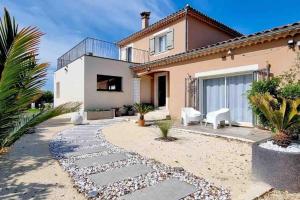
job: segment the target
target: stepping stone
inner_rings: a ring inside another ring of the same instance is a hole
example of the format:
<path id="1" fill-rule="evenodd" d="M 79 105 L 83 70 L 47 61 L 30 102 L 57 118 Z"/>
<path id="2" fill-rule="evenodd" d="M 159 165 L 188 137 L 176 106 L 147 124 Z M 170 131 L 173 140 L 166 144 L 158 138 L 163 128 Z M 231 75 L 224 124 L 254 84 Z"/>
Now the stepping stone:
<path id="1" fill-rule="evenodd" d="M 72 140 L 76 139 L 77 140 L 89 140 L 96 139 L 96 136 L 92 135 L 71 135 L 71 134 L 67 136 L 62 136 L 62 139 L 67 139 L 68 141 L 68 139 Z"/>
<path id="2" fill-rule="evenodd" d="M 108 163 L 117 161 L 122 160 L 124 160 L 128 158 L 125 153 L 114 153 L 116 154 L 112 154 L 101 156 L 90 157 L 78 160 L 75 161 L 75 163 L 78 167 L 82 168 L 92 166 L 107 164 Z"/>
<path id="3" fill-rule="evenodd" d="M 98 132 L 94 131 L 89 131 L 75 130 L 68 130 L 61 133 L 73 134 L 71 133 L 78 134 L 91 134 L 91 133 L 95 134 Z"/>
<path id="4" fill-rule="evenodd" d="M 74 142 L 68 142 L 61 144 L 58 148 L 62 149 L 65 148 L 78 148 L 90 146 L 96 145 L 100 145 L 102 143 L 99 141 L 79 141 L 81 140 Z"/>
<path id="5" fill-rule="evenodd" d="M 89 177 L 98 187 L 114 183 L 115 182 L 123 180 L 127 178 L 131 178 L 144 174 L 149 173 L 154 171 L 155 170 L 150 167 L 142 164 L 136 164 L 138 165 L 133 165 L 125 167 L 119 168 L 104 172 L 96 174 L 89 175 Z"/>
<path id="6" fill-rule="evenodd" d="M 198 189 L 193 185 L 189 184 L 185 182 L 175 178 L 170 178 L 172 179 L 169 179 L 149 187 L 144 188 L 140 190 L 138 190 L 130 194 L 124 196 L 119 199 L 130 200 L 141 200 L 139 199 L 148 200 L 177 200 L 185 197 L 192 193 L 193 193 Z"/>
<path id="7" fill-rule="evenodd" d="M 101 152 L 109 150 L 105 147 L 101 146 L 100 147 L 90 148 L 84 149 L 80 149 L 77 151 L 75 151 L 64 154 L 66 157 L 77 156 L 88 154 Z"/>

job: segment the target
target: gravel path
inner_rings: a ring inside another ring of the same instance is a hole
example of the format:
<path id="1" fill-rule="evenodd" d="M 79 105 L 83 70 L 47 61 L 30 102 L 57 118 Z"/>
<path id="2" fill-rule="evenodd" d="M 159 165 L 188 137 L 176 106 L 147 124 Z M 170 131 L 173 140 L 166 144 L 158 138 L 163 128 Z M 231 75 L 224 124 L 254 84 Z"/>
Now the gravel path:
<path id="1" fill-rule="evenodd" d="M 145 158 L 136 153 L 130 152 L 113 145 L 106 140 L 101 132 L 104 128 L 119 122 L 119 120 L 103 120 L 96 125 L 84 125 L 75 127 L 58 133 L 49 146 L 51 153 L 60 163 L 64 170 L 66 170 L 72 178 L 76 187 L 80 192 L 84 193 L 86 197 L 94 199 L 157 199 L 216 199 L 225 200 L 230 199 L 230 195 L 228 191 L 222 188 L 215 187 L 205 180 L 192 174 L 187 172 L 182 168 L 171 167 L 150 159 Z"/>

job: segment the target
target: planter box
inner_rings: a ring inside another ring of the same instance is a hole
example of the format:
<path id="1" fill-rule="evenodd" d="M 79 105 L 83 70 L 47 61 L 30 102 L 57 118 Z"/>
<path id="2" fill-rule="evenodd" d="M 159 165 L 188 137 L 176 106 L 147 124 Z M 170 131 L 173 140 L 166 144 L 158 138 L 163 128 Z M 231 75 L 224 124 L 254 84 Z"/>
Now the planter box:
<path id="1" fill-rule="evenodd" d="M 264 140 L 254 143 L 252 146 L 252 172 L 255 177 L 269 184 L 273 187 L 277 189 L 284 190 L 291 192 L 300 192 L 300 153 L 290 152 L 281 152 L 263 148 L 258 145 L 268 140 Z"/>
<path id="2" fill-rule="evenodd" d="M 115 111 L 114 110 L 111 110 L 107 111 L 86 111 L 85 114 L 85 118 L 88 120 L 94 120 L 105 119 L 109 119 L 114 118 L 115 114 Z"/>

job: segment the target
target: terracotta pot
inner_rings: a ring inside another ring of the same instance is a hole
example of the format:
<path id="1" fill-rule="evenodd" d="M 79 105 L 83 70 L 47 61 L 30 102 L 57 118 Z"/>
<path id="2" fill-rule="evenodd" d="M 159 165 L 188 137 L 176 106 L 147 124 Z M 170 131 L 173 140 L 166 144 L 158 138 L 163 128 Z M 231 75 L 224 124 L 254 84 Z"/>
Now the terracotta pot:
<path id="1" fill-rule="evenodd" d="M 143 120 L 139 119 L 138 121 L 138 125 L 141 126 L 145 126 L 145 120 Z"/>

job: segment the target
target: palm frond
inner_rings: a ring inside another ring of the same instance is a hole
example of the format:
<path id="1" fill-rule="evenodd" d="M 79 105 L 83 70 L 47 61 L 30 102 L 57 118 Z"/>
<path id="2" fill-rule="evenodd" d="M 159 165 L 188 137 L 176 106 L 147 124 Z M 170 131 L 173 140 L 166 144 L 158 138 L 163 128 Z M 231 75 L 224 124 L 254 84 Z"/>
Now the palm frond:
<path id="1" fill-rule="evenodd" d="M 48 110 L 43 111 L 35 115 L 29 116 L 25 116 L 21 117 L 17 123 L 17 124 L 7 137 L 6 136 L 4 140 L 0 141 L 0 146 L 4 147 L 9 146 L 13 143 L 23 135 L 31 128 L 51 118 L 64 114 L 77 111 L 80 109 L 81 103 L 77 102 L 69 102 Z"/>
<path id="2" fill-rule="evenodd" d="M 18 26 L 15 22 L 15 19 L 10 17 L 9 12 L 4 7 L 4 14 L 3 19 L 4 20 L 0 19 L 0 81 L 1 79 L 1 75 L 4 68 L 4 64 L 10 48 L 17 34 L 18 30 Z"/>
<path id="3" fill-rule="evenodd" d="M 25 28 L 20 31 L 15 38 L 10 48 L 5 61 L 0 84 L 0 140 L 4 138 L 13 128 L 23 112 L 32 101 L 38 94 L 45 81 L 47 64 L 37 64 L 35 57 L 37 56 L 38 46 L 42 33 L 35 28 L 28 27 L 30 28 Z"/>

